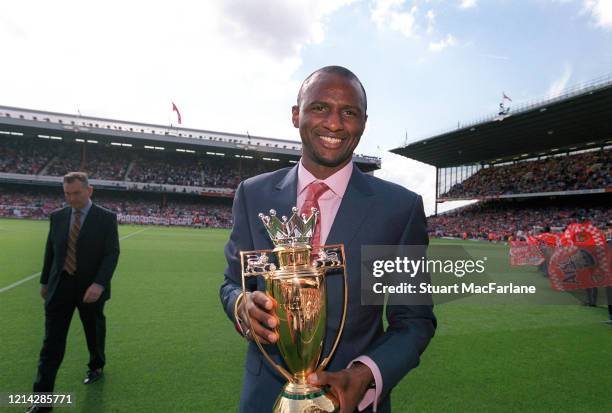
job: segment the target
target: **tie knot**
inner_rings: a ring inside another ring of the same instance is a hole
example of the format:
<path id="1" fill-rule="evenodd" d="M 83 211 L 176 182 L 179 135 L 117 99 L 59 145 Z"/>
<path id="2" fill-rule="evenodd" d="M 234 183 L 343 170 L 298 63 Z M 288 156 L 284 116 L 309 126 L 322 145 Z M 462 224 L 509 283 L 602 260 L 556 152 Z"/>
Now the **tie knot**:
<path id="1" fill-rule="evenodd" d="M 311 183 L 308 187 L 307 199 L 310 200 L 314 201 L 318 201 L 318 199 L 330 188 L 323 182 L 318 182 L 314 183 Z"/>

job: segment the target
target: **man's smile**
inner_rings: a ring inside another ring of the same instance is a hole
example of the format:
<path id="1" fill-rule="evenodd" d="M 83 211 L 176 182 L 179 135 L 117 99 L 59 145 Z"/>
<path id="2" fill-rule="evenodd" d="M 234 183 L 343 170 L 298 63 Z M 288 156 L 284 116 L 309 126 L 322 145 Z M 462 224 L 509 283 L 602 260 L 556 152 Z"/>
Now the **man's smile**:
<path id="1" fill-rule="evenodd" d="M 326 135 L 318 135 L 319 139 L 322 144 L 322 146 L 328 149 L 337 149 L 342 145 L 343 139 Z"/>

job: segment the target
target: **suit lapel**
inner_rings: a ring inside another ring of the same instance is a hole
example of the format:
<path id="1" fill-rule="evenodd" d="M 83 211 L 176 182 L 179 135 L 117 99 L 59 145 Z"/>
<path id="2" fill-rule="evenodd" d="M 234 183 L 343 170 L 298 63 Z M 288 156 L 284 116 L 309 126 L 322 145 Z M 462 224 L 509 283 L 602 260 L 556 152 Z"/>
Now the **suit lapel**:
<path id="1" fill-rule="evenodd" d="M 71 207 L 66 207 L 62 216 L 62 220 L 59 224 L 60 232 L 62 243 L 62 245 L 67 246 L 70 229 L 70 220 L 72 211 Z"/>
<path id="2" fill-rule="evenodd" d="M 288 170 L 285 176 L 276 184 L 272 190 L 266 193 L 257 194 L 259 197 L 255 203 L 257 207 L 251 211 L 256 215 L 252 217 L 254 224 L 254 231 L 257 235 L 256 239 L 263 241 L 263 245 L 260 243 L 256 243 L 256 249 L 265 249 L 263 248 L 273 249 L 274 245 L 270 239 L 265 227 L 258 216 L 259 212 L 269 216 L 270 209 L 276 210 L 279 216 L 285 215 L 289 217 L 291 213 L 291 208 L 296 205 L 297 181 L 297 166 Z"/>
<path id="3" fill-rule="evenodd" d="M 291 208 L 295 207 L 297 202 L 297 171 L 298 167 L 297 165 L 290 169 L 282 180 L 275 186 L 276 193 L 273 197 L 273 203 L 277 209 L 277 213 L 281 216 L 285 214 L 288 218 L 291 214 Z M 269 210 L 264 212 L 268 214 Z"/>
<path id="4" fill-rule="evenodd" d="M 363 173 L 354 165 L 353 171 L 346 191 L 327 238 L 326 244 L 335 244 L 340 243 L 348 245 L 356 235 L 366 217 L 374 198 L 374 194 Z"/>

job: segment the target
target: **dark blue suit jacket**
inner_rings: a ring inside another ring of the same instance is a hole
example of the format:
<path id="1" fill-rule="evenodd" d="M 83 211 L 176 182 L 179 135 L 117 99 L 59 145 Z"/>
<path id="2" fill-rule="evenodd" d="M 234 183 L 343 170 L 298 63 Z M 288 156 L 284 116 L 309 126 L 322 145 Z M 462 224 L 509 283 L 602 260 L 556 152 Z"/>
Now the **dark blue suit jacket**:
<path id="1" fill-rule="evenodd" d="M 420 354 L 424 351 L 435 331 L 436 322 L 431 306 L 386 306 L 388 330 L 383 329 L 382 306 L 364 306 L 360 304 L 361 276 L 360 261 L 362 245 L 427 245 L 428 239 L 422 200 L 420 196 L 400 186 L 363 173 L 355 166 L 346 191 L 325 244 L 345 244 L 349 297 L 345 328 L 336 352 L 327 370 L 336 371 L 343 369 L 357 356 L 366 355 L 376 362 L 382 374 L 384 386 L 379 411 L 390 411 L 389 395 L 391 390 L 408 372 L 419 364 Z M 296 205 L 297 189 L 297 165 L 248 179 L 239 185 L 234 199 L 233 212 L 234 225 L 225 252 L 228 264 L 220 291 L 221 300 L 228 317 L 235 323 L 233 311 L 236 298 L 241 291 L 240 251 L 274 248 L 258 216 L 260 212 L 268 213 L 269 209 L 276 209 L 279 215 L 290 215 L 291 208 Z M 249 342 L 240 406 L 240 412 L 269 412 L 285 381 L 265 360 L 254 343 Z M 336 334 L 341 314 L 343 288 L 341 274 L 327 277 L 328 310 L 326 337 L 322 357 L 328 354 Z M 275 346 L 265 346 L 276 363 L 284 364 Z M 246 288 L 264 290 L 263 280 L 258 277 Z"/>
<path id="2" fill-rule="evenodd" d="M 116 214 L 93 203 L 81 228 L 77 242 L 76 249 L 77 267 L 76 272 L 79 286 L 83 293 L 94 282 L 102 285 L 105 289 L 100 299 L 105 300 L 110 299 L 111 279 L 118 262 L 120 252 Z M 46 244 L 43 268 L 39 283 L 48 285 L 46 302 L 52 301 L 63 270 L 67 252 L 70 225 L 71 207 L 65 207 L 50 214 L 50 228 Z"/>

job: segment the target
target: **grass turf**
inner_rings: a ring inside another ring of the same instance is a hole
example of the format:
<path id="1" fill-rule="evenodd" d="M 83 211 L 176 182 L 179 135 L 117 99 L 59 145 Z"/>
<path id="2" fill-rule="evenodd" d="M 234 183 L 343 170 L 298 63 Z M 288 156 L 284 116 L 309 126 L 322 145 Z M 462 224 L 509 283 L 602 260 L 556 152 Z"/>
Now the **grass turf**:
<path id="1" fill-rule="evenodd" d="M 113 280 L 113 297 L 107 304 L 107 367 L 103 381 L 91 386 L 81 385 L 88 357 L 82 329 L 76 313 L 70 331 L 66 356 L 57 378 L 56 391 L 75 393 L 76 406 L 66 412 L 227 412 L 236 411 L 242 378 L 245 344 L 234 331 L 219 305 L 218 292 L 224 266 L 223 247 L 229 231 L 127 226 L 120 226 L 122 257 Z M 612 328 L 600 322 L 607 316 L 605 309 L 563 305 L 447 305 L 436 307 L 439 324 L 437 333 L 423 357 L 419 368 L 411 372 L 393 391 L 394 412 L 468 411 L 473 412 L 612 412 L 612 345 Z M 43 335 L 43 305 L 39 296 L 37 278 L 0 293 L 0 392 L 28 392 L 31 388 Z M 39 271 L 48 224 L 34 221 L 0 220 L 0 289 Z M 506 246 L 478 244 L 498 260 L 507 259 Z M 24 408 L 0 406 L 0 411 L 15 412 Z"/>

